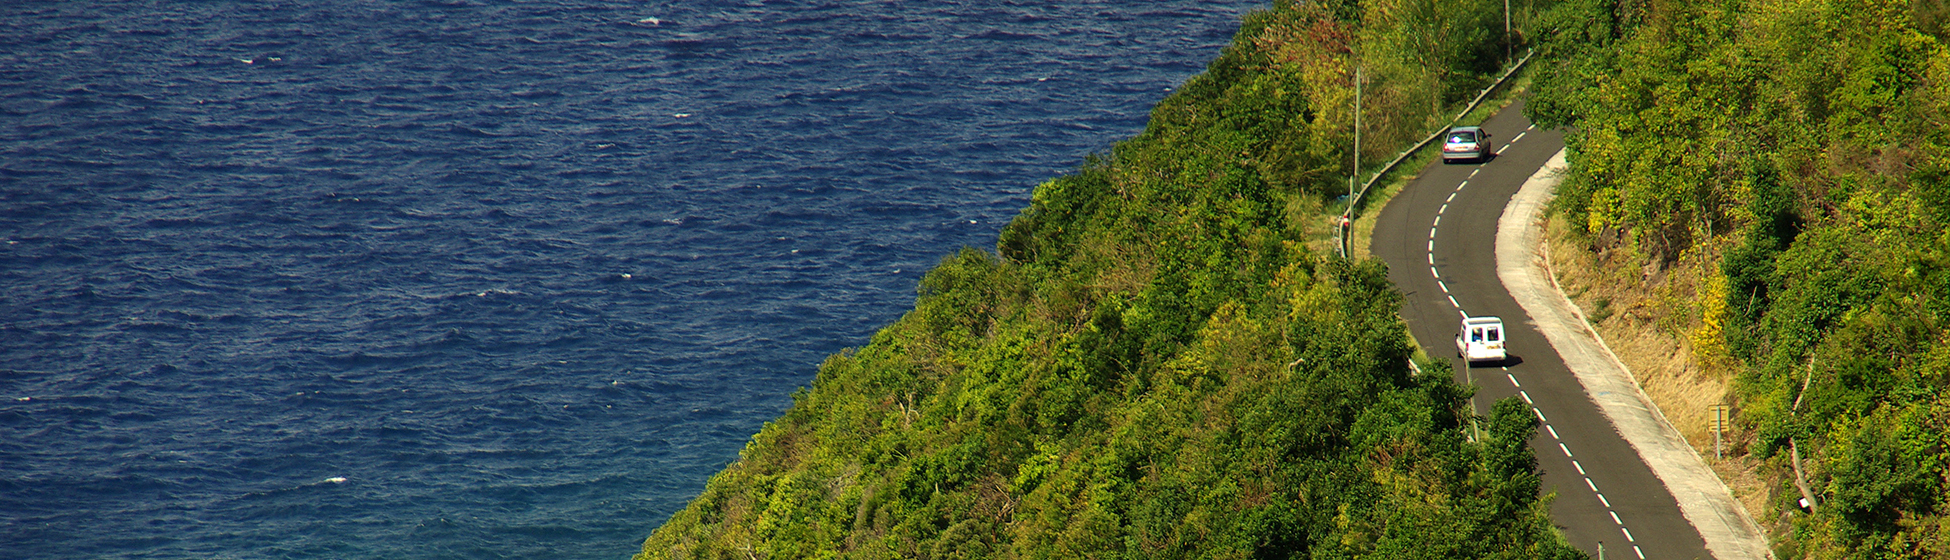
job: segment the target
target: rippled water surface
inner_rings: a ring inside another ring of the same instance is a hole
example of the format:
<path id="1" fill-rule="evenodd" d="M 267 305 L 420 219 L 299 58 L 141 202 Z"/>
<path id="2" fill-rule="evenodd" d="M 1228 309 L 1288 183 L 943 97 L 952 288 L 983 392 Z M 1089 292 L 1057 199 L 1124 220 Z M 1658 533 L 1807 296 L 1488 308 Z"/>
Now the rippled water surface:
<path id="1" fill-rule="evenodd" d="M 1141 129 L 1149 107 L 1214 57 L 1254 2 L 967 1 L 525 2 L 27 2 L 0 6 L 0 545 L 0 558 L 624 558 L 811 380 L 824 355 L 859 343 L 910 307 L 918 275 L 961 245 L 988 247 L 1034 186 Z"/>

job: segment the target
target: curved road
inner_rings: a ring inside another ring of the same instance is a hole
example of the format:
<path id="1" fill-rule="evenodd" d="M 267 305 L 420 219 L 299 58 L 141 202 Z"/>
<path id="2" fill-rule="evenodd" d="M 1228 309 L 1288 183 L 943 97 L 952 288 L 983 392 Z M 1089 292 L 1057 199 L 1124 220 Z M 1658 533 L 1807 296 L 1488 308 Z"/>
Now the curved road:
<path id="1" fill-rule="evenodd" d="M 1497 278 L 1495 249 L 1498 221 L 1511 197 L 1528 178 L 1563 147 L 1561 132 L 1534 129 L 1521 114 L 1521 102 L 1512 104 L 1485 123 L 1499 152 L 1496 158 L 1480 164 L 1431 164 L 1380 211 L 1370 250 L 1390 266 L 1390 279 L 1407 295 L 1402 313 L 1411 331 L 1433 357 L 1449 355 L 1459 381 L 1479 386 L 1473 405 L 1483 415 L 1493 401 L 1514 395 L 1531 403 L 1542 422 L 1532 445 L 1539 462 L 1544 492 L 1556 492 L 1551 515 L 1571 544 L 1596 558 L 1617 559 L 1712 559 L 1702 538 L 1682 514 L 1676 500 L 1608 420 L 1562 360 Z M 1455 332 L 1465 311 L 1470 316 L 1494 315 L 1504 318 L 1511 358 L 1505 366 L 1468 368 L 1452 352 Z"/>

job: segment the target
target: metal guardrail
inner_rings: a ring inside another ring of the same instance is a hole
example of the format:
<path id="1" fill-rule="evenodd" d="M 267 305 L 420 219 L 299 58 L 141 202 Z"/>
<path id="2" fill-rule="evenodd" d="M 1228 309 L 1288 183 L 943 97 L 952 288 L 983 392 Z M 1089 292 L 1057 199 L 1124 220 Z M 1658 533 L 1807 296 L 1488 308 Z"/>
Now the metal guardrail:
<path id="1" fill-rule="evenodd" d="M 1474 110 L 1494 91 L 1501 86 L 1520 69 L 1524 67 L 1534 54 L 1534 49 L 1529 49 L 1522 58 L 1494 82 L 1485 88 L 1461 111 L 1446 124 L 1413 146 L 1407 149 L 1372 175 L 1349 201 L 1348 206 L 1337 222 L 1338 243 L 1341 257 L 1347 258 L 1347 235 L 1352 226 L 1355 211 L 1359 206 L 1359 202 L 1371 188 L 1396 167 L 1411 156 L 1445 134 L 1450 127 Z"/>

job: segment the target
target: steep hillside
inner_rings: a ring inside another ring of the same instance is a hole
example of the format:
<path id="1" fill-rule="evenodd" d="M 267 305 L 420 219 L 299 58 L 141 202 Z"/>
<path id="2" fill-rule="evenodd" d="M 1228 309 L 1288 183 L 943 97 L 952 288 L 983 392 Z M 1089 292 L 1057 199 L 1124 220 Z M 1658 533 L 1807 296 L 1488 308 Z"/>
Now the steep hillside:
<path id="1" fill-rule="evenodd" d="M 767 425 L 702 494 L 649 537 L 639 558 L 1167 558 L 1551 558 L 1578 557 L 1551 531 L 1528 443 L 1536 421 L 1519 401 L 1500 402 L 1478 432 L 1446 365 L 1426 364 L 1416 373 L 1395 293 L 1378 261 L 1340 261 L 1306 249 L 1331 195 L 1344 192 L 1354 66 L 1361 65 L 1371 87 L 1365 161 L 1378 161 L 1430 129 L 1438 112 L 1479 87 L 1502 61 L 1501 13 L 1483 1 L 1382 0 L 1277 6 L 1247 17 L 1233 45 L 1202 74 L 1156 108 L 1146 132 L 1036 190 L 1030 207 L 1006 228 L 994 253 L 970 248 L 946 259 L 924 279 L 914 309 L 862 348 L 831 356 L 785 416 Z"/>
<path id="2" fill-rule="evenodd" d="M 1700 400 L 1732 404 L 1741 434 L 1734 451 L 1759 466 L 1762 511 L 1753 512 L 1774 534 L 1782 558 L 1950 557 L 1950 470 L 1950 230 L 1950 54 L 1941 43 L 1948 11 L 1940 0 L 1711 0 L 1699 3 L 1578 0 L 1558 5 L 1545 22 L 1532 117 L 1541 123 L 1571 126 L 1572 173 L 1560 190 L 1556 213 L 1597 261 L 1644 287 L 1641 304 L 1624 310 L 1689 350 L 1684 371 L 1727 382 L 1728 394 Z"/>

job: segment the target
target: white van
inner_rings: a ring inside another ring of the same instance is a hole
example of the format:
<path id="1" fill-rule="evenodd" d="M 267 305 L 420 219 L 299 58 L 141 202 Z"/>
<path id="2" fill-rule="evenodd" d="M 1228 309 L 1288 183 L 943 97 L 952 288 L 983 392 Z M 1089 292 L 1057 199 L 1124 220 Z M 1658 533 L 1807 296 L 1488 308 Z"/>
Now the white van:
<path id="1" fill-rule="evenodd" d="M 1456 341 L 1458 356 L 1472 364 L 1482 362 L 1501 362 L 1507 359 L 1504 328 L 1500 317 L 1484 316 L 1482 317 L 1467 317 L 1463 319 Z"/>

